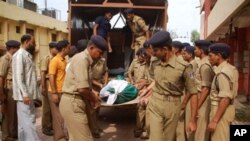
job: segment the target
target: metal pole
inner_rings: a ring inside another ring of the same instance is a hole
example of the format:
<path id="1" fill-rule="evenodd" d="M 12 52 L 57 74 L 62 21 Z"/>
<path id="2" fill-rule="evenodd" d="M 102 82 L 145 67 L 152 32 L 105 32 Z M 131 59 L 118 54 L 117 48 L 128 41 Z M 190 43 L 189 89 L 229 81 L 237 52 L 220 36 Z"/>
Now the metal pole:
<path id="1" fill-rule="evenodd" d="M 45 15 L 49 16 L 48 15 L 47 4 L 47 0 L 45 0 Z"/>

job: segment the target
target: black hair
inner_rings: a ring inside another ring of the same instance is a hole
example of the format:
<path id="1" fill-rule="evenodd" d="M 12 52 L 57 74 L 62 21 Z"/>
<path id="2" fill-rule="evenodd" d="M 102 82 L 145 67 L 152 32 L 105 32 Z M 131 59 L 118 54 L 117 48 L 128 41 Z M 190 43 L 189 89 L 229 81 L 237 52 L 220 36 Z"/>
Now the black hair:
<path id="1" fill-rule="evenodd" d="M 26 34 L 21 37 L 21 42 L 22 44 L 26 42 L 26 41 L 30 41 L 33 36 L 29 34 Z"/>
<path id="2" fill-rule="evenodd" d="M 61 52 L 63 48 L 66 48 L 69 44 L 68 40 L 64 40 L 66 39 L 62 40 L 58 42 L 56 47 L 59 52 Z"/>

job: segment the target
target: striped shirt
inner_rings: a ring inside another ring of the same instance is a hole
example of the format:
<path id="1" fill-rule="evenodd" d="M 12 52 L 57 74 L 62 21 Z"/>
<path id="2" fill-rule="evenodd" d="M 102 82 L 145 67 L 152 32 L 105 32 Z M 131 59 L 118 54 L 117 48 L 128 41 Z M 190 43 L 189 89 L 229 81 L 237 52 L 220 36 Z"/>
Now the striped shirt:
<path id="1" fill-rule="evenodd" d="M 12 60 L 13 76 L 13 99 L 15 100 L 22 101 L 23 99 L 23 97 L 28 97 L 32 99 L 37 99 L 39 95 L 39 91 L 37 81 L 37 77 L 36 72 L 35 65 L 32 60 L 32 55 L 22 48 L 20 48 L 14 55 Z"/>

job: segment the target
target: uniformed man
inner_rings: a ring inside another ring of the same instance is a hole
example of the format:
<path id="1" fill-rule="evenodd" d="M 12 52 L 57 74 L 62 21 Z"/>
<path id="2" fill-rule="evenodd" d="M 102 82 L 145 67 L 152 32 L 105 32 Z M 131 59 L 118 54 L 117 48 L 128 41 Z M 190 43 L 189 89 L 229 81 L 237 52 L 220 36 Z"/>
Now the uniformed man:
<path id="1" fill-rule="evenodd" d="M 109 77 L 107 65 L 106 59 L 103 56 L 102 58 L 94 62 L 94 65 L 92 69 L 92 75 L 93 81 L 92 79 L 93 89 L 94 91 L 99 92 L 108 82 Z M 98 138 L 100 138 L 101 135 L 99 134 L 103 131 L 102 130 L 99 126 L 97 122 L 97 114 L 99 109 L 93 109 L 93 107 L 88 103 L 90 102 L 86 101 L 87 105 L 87 107 L 89 110 L 89 121 L 90 129 L 92 133 L 93 137 Z"/>
<path id="2" fill-rule="evenodd" d="M 42 107 L 43 112 L 42 113 L 42 131 L 45 135 L 52 136 L 53 134 L 52 119 L 51 110 L 48 97 L 48 93 L 49 77 L 48 73 L 49 67 L 49 63 L 50 61 L 57 53 L 58 52 L 56 48 L 57 42 L 53 42 L 49 43 L 50 54 L 41 59 L 40 72 L 41 70 L 41 88 L 42 92 L 41 92 L 43 96 Z"/>
<path id="3" fill-rule="evenodd" d="M 195 56 L 194 52 L 195 48 L 192 46 L 185 46 L 183 49 L 182 53 L 183 59 L 187 62 L 191 64 L 193 71 L 193 72 L 197 72 L 196 71 L 198 67 L 198 65 L 195 59 L 194 60 Z M 184 111 L 185 113 L 184 125 L 185 123 L 184 127 L 187 127 L 188 125 L 188 121 L 190 120 L 191 114 L 190 95 L 191 96 L 190 94 L 186 92 L 185 95 L 184 99 L 182 103 L 182 110 L 186 110 Z M 192 134 L 190 135 L 186 130 L 186 135 L 184 131 L 183 140 L 184 141 L 186 137 L 187 141 L 193 141 L 194 139 L 194 134 Z M 185 128 L 183 129 L 185 130 Z"/>
<path id="4" fill-rule="evenodd" d="M 95 20 L 95 24 L 93 28 L 93 35 L 99 35 L 105 39 L 107 41 L 108 45 L 108 50 L 111 54 L 112 51 L 112 48 L 110 42 L 110 37 L 109 33 L 111 29 L 111 27 L 110 20 L 111 20 L 113 16 L 111 12 L 112 11 L 106 11 L 104 16 L 98 16 Z"/>
<path id="5" fill-rule="evenodd" d="M 233 66 L 227 62 L 230 56 L 230 48 L 227 44 L 221 43 L 215 43 L 208 48 L 210 49 L 209 56 L 209 60 L 212 66 L 217 66 L 217 67 L 215 71 L 215 76 L 212 83 L 210 95 L 211 100 L 210 105 L 211 109 L 210 113 L 210 117 L 208 127 L 208 131 L 212 132 L 211 133 L 211 141 L 229 141 L 230 139 L 230 131 L 229 127 L 232 121 L 234 120 L 235 116 L 235 107 L 233 104 L 234 99 L 237 95 L 238 87 L 238 82 L 239 74 L 236 67 Z"/>
<path id="6" fill-rule="evenodd" d="M 59 109 L 59 105 L 62 93 L 62 88 L 64 81 L 66 73 L 66 61 L 65 56 L 67 56 L 69 52 L 70 48 L 69 42 L 66 40 L 62 40 L 58 42 L 56 47 L 58 51 L 57 55 L 54 57 L 52 59 L 49 64 L 49 89 L 48 87 L 49 98 L 52 114 L 53 126 L 54 134 L 53 139 L 54 137 L 54 141 L 57 141 L 66 140 L 66 135 L 64 132 L 64 121 L 60 113 Z"/>
<path id="7" fill-rule="evenodd" d="M 13 96 L 12 81 L 12 57 L 14 53 L 18 50 L 20 46 L 20 42 L 14 40 L 10 40 L 6 42 L 7 53 L 3 56 L 0 59 L 0 98 L 2 105 L 1 113 L 2 112 L 3 113 L 2 128 L 2 141 L 16 140 L 17 138 L 17 114 L 16 103 L 12 97 Z"/>
<path id="8" fill-rule="evenodd" d="M 154 68 L 154 74 L 155 84 L 153 88 L 153 93 L 150 99 L 148 104 L 147 109 L 149 113 L 150 121 L 150 137 L 151 141 L 172 141 L 175 135 L 175 131 L 179 117 L 181 109 L 181 98 L 180 98 L 183 93 L 184 87 L 191 95 L 191 117 L 188 128 L 190 132 L 194 132 L 196 129 L 196 123 L 197 101 L 197 91 L 195 87 L 195 83 L 192 69 L 191 65 L 177 58 L 173 53 L 171 44 L 172 42 L 169 32 L 163 31 L 158 31 L 148 42 L 153 48 L 156 57 L 161 60 Z"/>
<path id="9" fill-rule="evenodd" d="M 211 43 L 209 41 L 203 40 L 198 40 L 194 42 L 195 46 L 195 53 L 196 57 L 200 58 L 200 63 L 198 64 L 198 68 L 195 74 L 198 93 L 198 115 L 197 126 L 197 130 L 195 134 L 195 141 L 199 141 L 201 140 L 208 141 L 209 139 L 209 134 L 206 129 L 209 121 L 209 113 L 210 109 L 209 102 L 209 95 L 212 82 L 214 76 L 214 72 L 212 67 L 208 59 L 208 48 Z"/>
<path id="10" fill-rule="evenodd" d="M 131 48 L 135 50 L 135 55 L 136 57 L 136 53 L 139 48 L 143 47 L 144 42 L 148 39 L 149 39 L 149 26 L 147 26 L 143 18 L 135 14 L 133 9 L 127 9 L 123 12 L 125 12 L 127 19 L 128 24 L 131 29 L 132 33 L 132 41 Z"/>
<path id="11" fill-rule="evenodd" d="M 175 55 L 181 59 L 183 59 L 182 56 L 182 50 L 184 47 L 184 45 L 179 41 L 173 41 L 172 44 L 172 48 Z"/>
<path id="12" fill-rule="evenodd" d="M 101 36 L 97 35 L 93 35 L 90 40 L 87 47 L 83 52 L 79 53 L 73 57 L 71 63 L 72 63 L 69 67 L 69 71 L 67 72 L 63 88 L 63 94 L 60 105 L 60 110 L 67 126 L 69 134 L 69 140 L 82 141 L 92 141 L 93 139 L 88 124 L 88 119 L 86 113 L 86 105 L 85 101 L 89 101 L 94 108 L 97 108 L 100 104 L 100 100 L 98 94 L 92 92 L 92 70 L 92 64 L 94 60 L 99 60 L 104 52 L 108 47 L 107 43 Z"/>
<path id="13" fill-rule="evenodd" d="M 137 57 L 137 58 L 134 59 L 131 64 L 128 70 L 128 78 L 130 83 L 132 84 L 136 84 L 138 80 L 142 79 L 144 77 L 145 73 L 145 57 L 146 53 L 144 49 L 145 48 L 142 48 L 138 49 L 136 53 Z"/>

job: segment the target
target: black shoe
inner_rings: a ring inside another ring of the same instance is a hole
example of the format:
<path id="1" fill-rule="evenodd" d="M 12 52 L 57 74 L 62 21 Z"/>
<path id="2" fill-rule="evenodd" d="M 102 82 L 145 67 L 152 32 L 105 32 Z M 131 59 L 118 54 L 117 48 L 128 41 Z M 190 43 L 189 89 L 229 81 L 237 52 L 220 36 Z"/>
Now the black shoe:
<path id="1" fill-rule="evenodd" d="M 101 136 L 99 132 L 95 132 L 94 134 L 93 132 L 93 137 L 96 138 L 100 138 Z"/>
<path id="2" fill-rule="evenodd" d="M 47 130 L 43 131 L 43 135 L 44 134 L 48 136 L 53 136 L 54 134 L 53 130 Z"/>
<path id="3" fill-rule="evenodd" d="M 134 131 L 134 136 L 135 138 L 139 138 L 141 136 L 142 132 L 140 131 Z"/>

